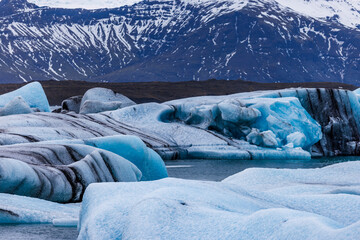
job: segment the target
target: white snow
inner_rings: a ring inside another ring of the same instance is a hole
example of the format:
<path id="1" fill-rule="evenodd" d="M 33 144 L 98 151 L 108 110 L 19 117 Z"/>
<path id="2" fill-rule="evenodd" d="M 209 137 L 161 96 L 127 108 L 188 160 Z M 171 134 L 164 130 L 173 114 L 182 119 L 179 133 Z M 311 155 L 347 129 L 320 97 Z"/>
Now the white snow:
<path id="1" fill-rule="evenodd" d="M 106 1 L 90 0 L 83 1 L 81 0 L 74 0 L 70 1 L 66 0 L 29 0 L 29 2 L 37 4 L 39 6 L 45 6 L 57 8 L 80 8 L 89 9 L 110 8 L 114 8 L 123 6 L 128 5 L 133 5 L 143 0 L 104 0 Z"/>
<path id="2" fill-rule="evenodd" d="M 80 232 L 79 239 L 239 239 L 300 239 L 335 239 L 350 240 L 357 239 L 360 234 L 360 180 L 359 176 L 360 161 L 338 164 L 320 169 L 249 169 L 225 179 L 222 183 L 183 180 L 169 178 L 151 182 L 131 183 L 114 183 L 94 184 L 90 185 L 85 194 L 80 216 L 79 228 Z"/>
<path id="3" fill-rule="evenodd" d="M 298 13 L 309 16 L 316 19 L 328 21 L 328 19 L 337 15 L 339 23 L 351 28 L 356 28 L 360 23 L 360 1 L 356 0 L 258 0 L 255 2 L 251 2 L 251 5 L 261 5 L 264 3 L 277 3 Z M 108 0 L 104 1 L 90 0 L 83 1 L 79 0 L 67 1 L 69 0 L 57 0 L 53 1 L 49 0 L 28 0 L 31 2 L 41 6 L 68 8 L 81 8 L 88 9 L 111 8 L 121 7 L 126 5 L 130 6 L 143 1 L 141 0 Z M 241 9 L 249 4 L 249 0 L 223 0 L 226 4 L 212 9 L 212 14 L 204 18 L 203 21 L 206 22 L 214 16 L 228 12 Z M 221 2 L 217 0 L 180 0 L 185 4 L 209 6 L 209 5 Z M 160 2 L 169 2 L 164 0 L 160 0 Z"/>
<path id="4" fill-rule="evenodd" d="M 282 5 L 291 9 L 301 14 L 309 16 L 318 19 L 327 21 L 327 17 L 330 18 L 338 15 L 338 19 L 339 23 L 351 28 L 356 28 L 360 23 L 360 1 L 356 0 L 266 0 L 269 1 L 275 1 Z"/>

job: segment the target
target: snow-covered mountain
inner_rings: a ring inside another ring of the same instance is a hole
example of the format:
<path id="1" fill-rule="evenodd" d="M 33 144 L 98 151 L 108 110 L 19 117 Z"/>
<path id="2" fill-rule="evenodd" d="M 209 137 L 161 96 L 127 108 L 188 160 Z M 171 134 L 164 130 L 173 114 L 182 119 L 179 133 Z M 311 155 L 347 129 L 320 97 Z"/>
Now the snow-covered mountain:
<path id="1" fill-rule="evenodd" d="M 215 78 L 224 79 L 243 79 L 266 82 L 283 81 L 339 81 L 358 84 L 360 80 L 360 3 L 356 0 L 194 0 L 128 0 L 90 1 L 85 4 L 81 1 L 69 1 L 23 0 L 1 0 L 0 5 L 0 82 L 14 82 L 27 81 L 35 79 L 70 79 L 100 81 L 172 81 Z"/>

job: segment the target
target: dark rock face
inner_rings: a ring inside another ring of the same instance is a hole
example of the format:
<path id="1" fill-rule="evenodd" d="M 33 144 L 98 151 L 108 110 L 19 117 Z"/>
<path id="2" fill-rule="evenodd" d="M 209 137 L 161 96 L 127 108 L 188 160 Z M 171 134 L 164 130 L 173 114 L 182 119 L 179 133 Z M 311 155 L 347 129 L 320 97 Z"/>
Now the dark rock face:
<path id="1" fill-rule="evenodd" d="M 0 82 L 18 82 L 36 79 L 71 79 L 114 82 L 129 81 L 183 81 L 214 78 L 221 79 L 242 79 L 269 82 L 281 81 L 285 82 L 338 81 L 350 83 L 359 83 L 360 30 L 347 28 L 340 24 L 334 19 L 327 22 L 319 21 L 281 8 L 275 3 L 264 3 L 260 1 L 254 1 L 242 8 L 234 8 L 226 1 L 219 1 L 204 5 L 188 4 L 178 0 L 160 1 L 152 0 L 118 8 L 93 10 L 40 8 L 23 0 L 3 0 L 0 4 L 0 25 L 4 28 L 0 29 Z M 227 9 L 219 14 L 213 13 L 220 9 Z"/>

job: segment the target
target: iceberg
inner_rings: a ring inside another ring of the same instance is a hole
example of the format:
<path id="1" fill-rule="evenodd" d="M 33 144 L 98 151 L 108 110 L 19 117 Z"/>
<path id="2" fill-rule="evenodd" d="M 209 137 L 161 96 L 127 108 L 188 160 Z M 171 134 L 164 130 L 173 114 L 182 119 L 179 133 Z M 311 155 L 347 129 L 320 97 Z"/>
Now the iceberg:
<path id="1" fill-rule="evenodd" d="M 44 91 L 40 83 L 38 82 L 32 82 L 14 91 L 1 95 L 0 96 L 0 107 L 3 107 L 19 96 L 31 107 L 29 108 L 36 108 L 43 112 L 50 112 L 50 109 L 48 101 Z"/>
<path id="2" fill-rule="evenodd" d="M 248 93 L 242 93 L 225 96 L 206 96 L 182 99 L 161 103 L 149 103 L 133 105 L 125 99 L 126 104 L 119 109 L 106 108 L 89 110 L 84 114 L 69 112 L 64 114 L 50 113 L 35 113 L 19 116 L 15 115 L 0 117 L 0 145 L 4 145 L 55 140 L 66 140 L 83 139 L 119 135 L 133 135 L 139 137 L 147 146 L 155 151 L 164 159 L 181 159 L 196 158 L 211 159 L 215 158 L 226 159 L 261 159 L 265 158 L 296 159 L 309 159 L 313 156 L 357 155 L 360 151 L 360 104 L 355 93 L 350 91 L 334 89 L 304 89 L 299 88 L 273 91 L 260 91 Z M 123 97 L 107 89 L 93 89 L 88 91 L 82 99 L 81 105 L 88 101 L 100 101 L 106 105 L 122 101 Z"/>
<path id="3" fill-rule="evenodd" d="M 114 136 L 102 137 L 82 140 L 62 140 L 43 142 L 41 143 L 66 144 L 82 144 L 109 151 L 116 154 L 121 156 L 131 162 L 140 170 L 142 174 L 141 181 L 146 181 L 155 180 L 163 178 L 168 177 L 166 168 L 164 162 L 158 154 L 150 148 L 149 148 L 142 142 L 140 138 L 136 136 L 126 135 L 118 135 Z"/>
<path id="4" fill-rule="evenodd" d="M 0 116 L 14 115 L 19 114 L 26 114 L 34 112 L 21 96 L 17 96 L 19 97 L 16 97 L 2 108 L 0 108 Z"/>
<path id="5" fill-rule="evenodd" d="M 168 178 L 151 182 L 125 183 L 93 183 L 86 190 L 80 213 L 79 226 L 80 233 L 78 239 L 234 239 L 348 239 L 357 239 L 360 233 L 360 217 L 358 213 L 360 204 L 360 180 L 358 176 L 360 169 L 360 161 L 337 164 L 319 169 L 248 169 L 219 182 L 208 182 Z"/>
<path id="6" fill-rule="evenodd" d="M 85 140 L 64 140 L 12 145 L 0 147 L 1 154 L 0 163 L 0 192 L 39 198 L 63 203 L 81 201 L 83 193 L 89 184 L 96 182 L 136 181 L 145 180 L 153 180 L 167 177 L 167 172 L 164 163 L 158 154 L 148 148 L 139 138 L 131 136 L 112 136 L 110 137 L 89 139 Z"/>
<path id="7" fill-rule="evenodd" d="M 92 88 L 86 92 L 82 98 L 80 106 L 80 111 L 79 109 L 80 114 L 84 114 L 95 113 L 114 110 L 129 106 L 137 104 L 122 94 L 116 93 L 110 89 L 102 88 Z"/>

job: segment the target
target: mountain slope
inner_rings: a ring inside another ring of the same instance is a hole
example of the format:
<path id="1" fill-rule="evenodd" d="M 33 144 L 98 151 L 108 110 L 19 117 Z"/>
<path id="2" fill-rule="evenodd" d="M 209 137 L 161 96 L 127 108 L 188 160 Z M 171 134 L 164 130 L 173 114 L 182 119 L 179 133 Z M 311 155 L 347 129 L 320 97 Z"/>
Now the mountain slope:
<path id="1" fill-rule="evenodd" d="M 265 82 L 330 81 L 337 81 L 358 84 L 360 80 L 360 34 L 358 12 L 359 6 L 349 0 L 336 0 L 324 3 L 333 4 L 337 1 L 345 1 L 354 17 L 345 23 L 342 16 L 349 11 L 337 11 L 338 15 L 328 18 L 322 13 L 317 16 L 299 10 L 298 6 L 292 6 L 290 0 L 285 7 L 282 0 L 267 0 L 242 1 L 230 0 L 221 1 L 211 0 L 146 0 L 118 8 L 89 10 L 40 7 L 22 0 L 2 0 L 0 6 L 0 26 L 0 82 L 16 82 L 50 78 L 59 80 L 72 79 L 115 82 L 122 81 L 169 81 L 192 80 L 215 78 L 228 79 L 245 79 Z"/>

